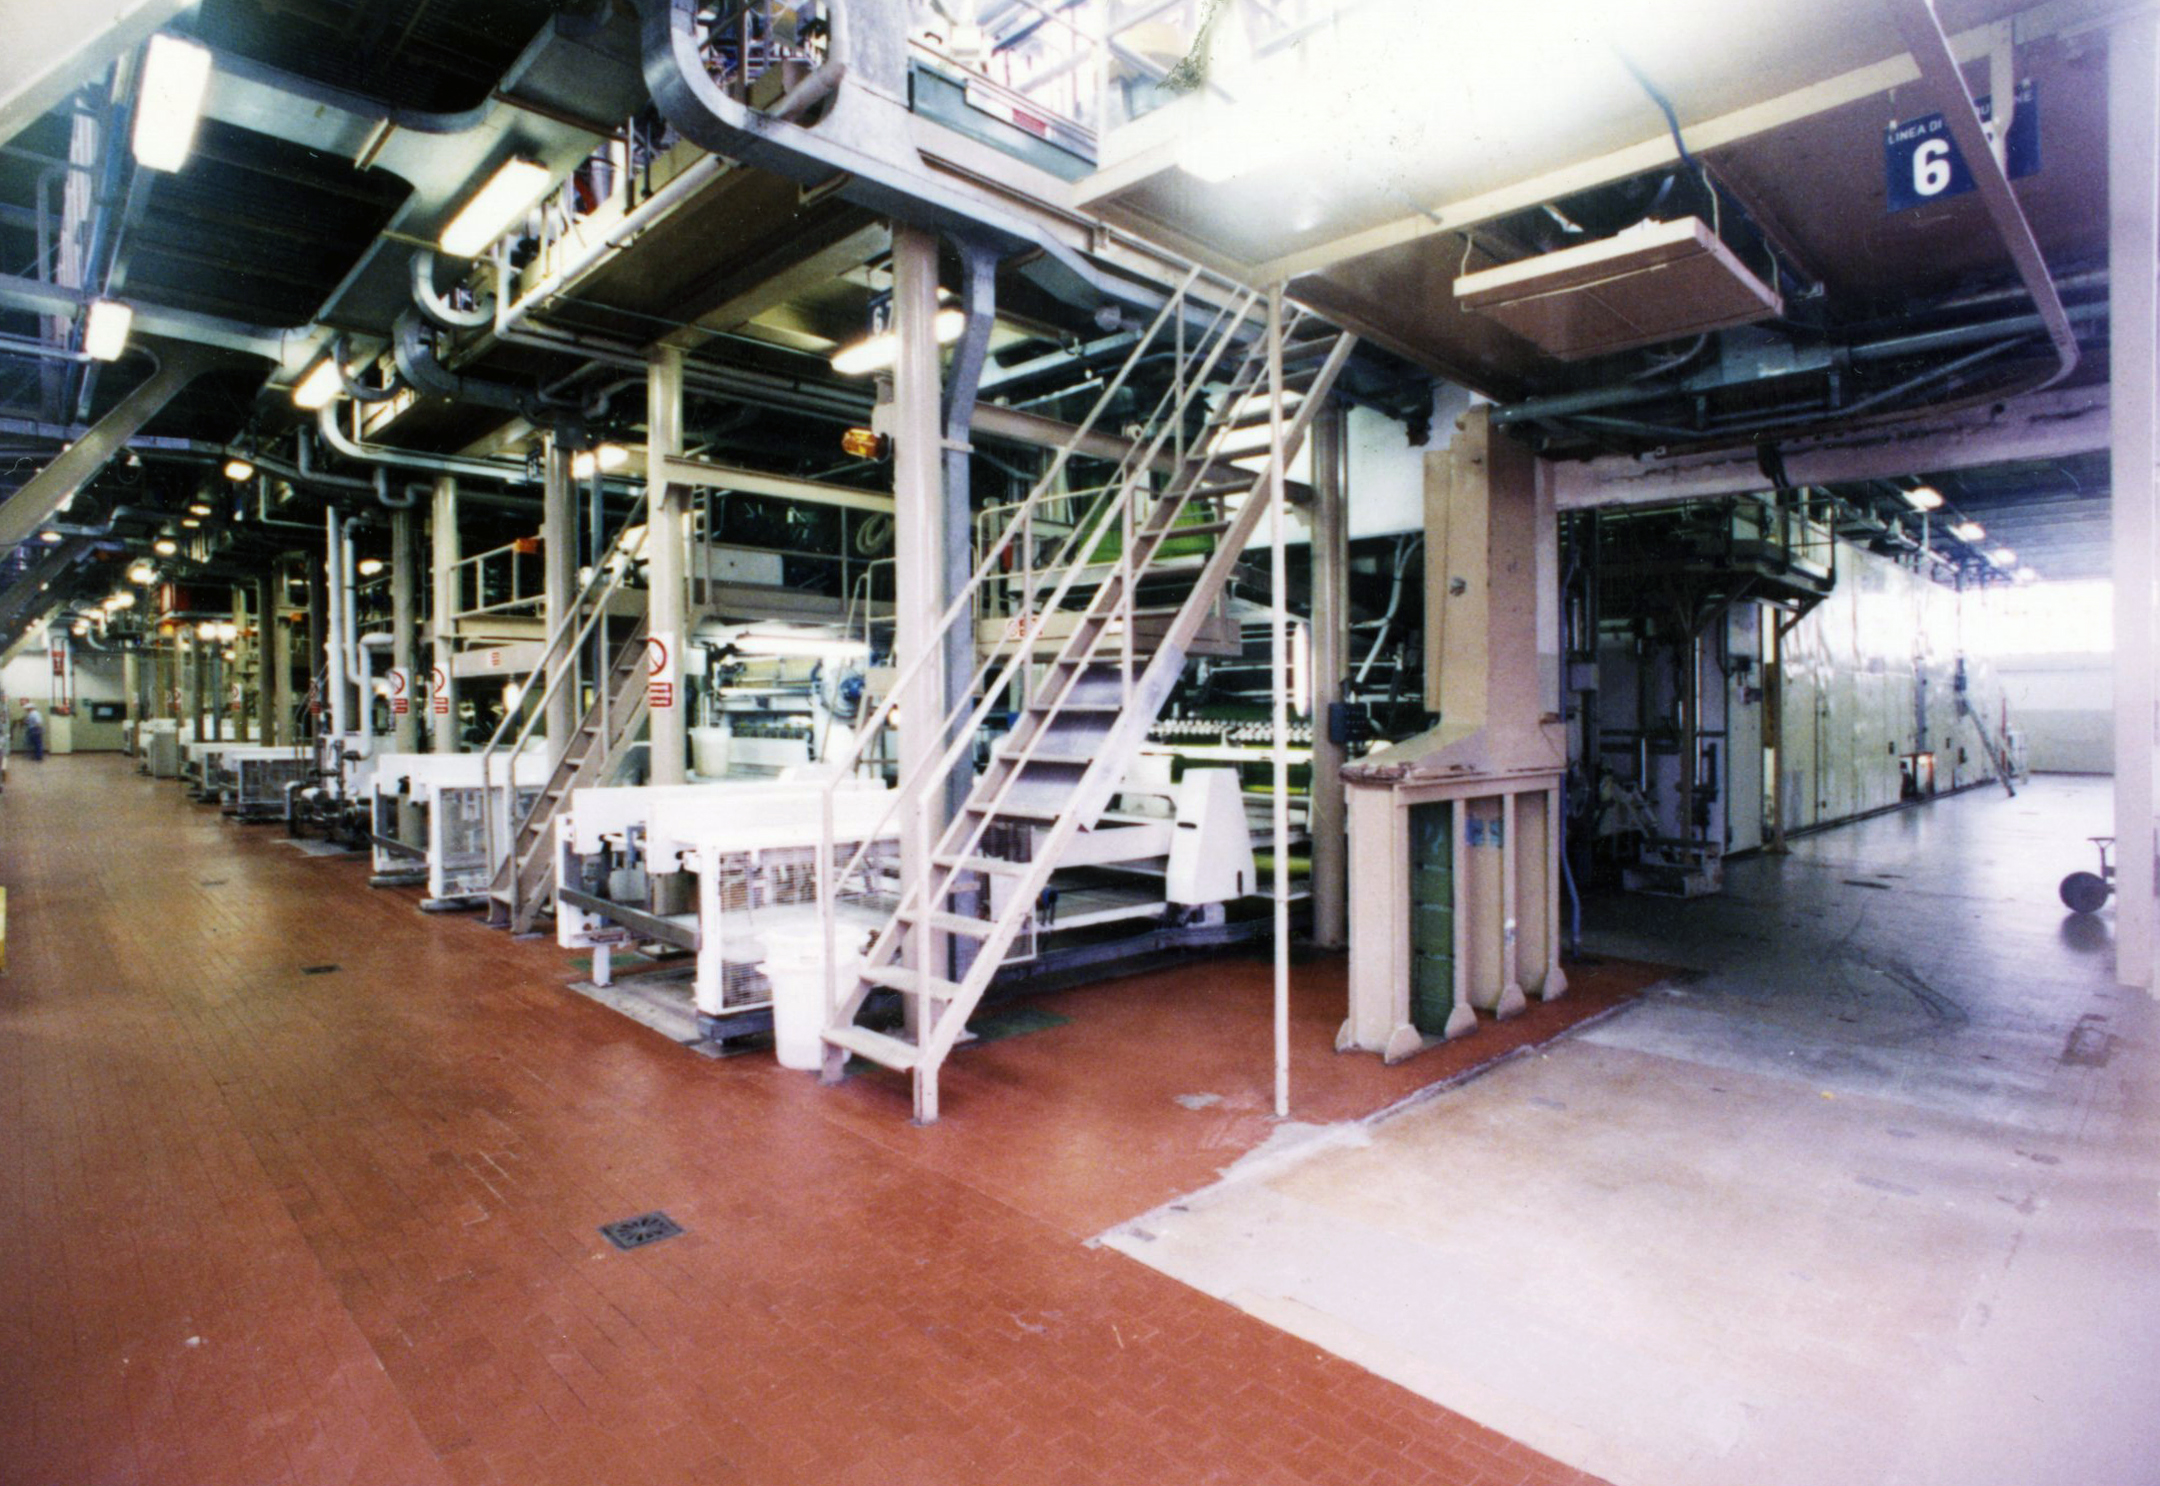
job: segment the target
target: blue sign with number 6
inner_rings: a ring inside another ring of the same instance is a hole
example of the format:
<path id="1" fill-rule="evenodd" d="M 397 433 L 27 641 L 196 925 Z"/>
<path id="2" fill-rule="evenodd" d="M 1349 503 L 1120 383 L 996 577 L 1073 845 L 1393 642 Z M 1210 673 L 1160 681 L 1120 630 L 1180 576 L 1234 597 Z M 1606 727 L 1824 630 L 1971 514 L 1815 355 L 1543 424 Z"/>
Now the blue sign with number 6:
<path id="1" fill-rule="evenodd" d="M 1889 126 L 1885 131 L 1886 197 L 1889 212 L 1901 211 L 1972 191 L 1975 182 L 1940 113 Z M 2039 124 L 2036 87 L 2030 79 L 2019 83 L 2006 146 L 2006 173 L 2015 180 L 2036 173 L 2040 167 Z M 1976 109 L 1984 123 L 1992 119 L 1991 98 L 1976 99 Z"/>

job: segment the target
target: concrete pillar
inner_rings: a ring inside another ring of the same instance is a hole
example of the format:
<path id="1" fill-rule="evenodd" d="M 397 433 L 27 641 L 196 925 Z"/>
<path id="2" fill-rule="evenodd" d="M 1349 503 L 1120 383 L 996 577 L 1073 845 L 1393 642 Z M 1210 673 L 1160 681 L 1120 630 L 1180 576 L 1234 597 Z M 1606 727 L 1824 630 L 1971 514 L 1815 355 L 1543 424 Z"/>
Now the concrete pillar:
<path id="1" fill-rule="evenodd" d="M 1347 850 L 1344 791 L 1340 776 L 1344 750 L 1329 739 L 1329 707 L 1342 699 L 1342 683 L 1349 666 L 1348 546 L 1346 505 L 1347 417 L 1341 403 L 1331 403 L 1316 416 L 1312 429 L 1311 629 L 1312 762 L 1309 801 L 1312 865 L 1313 939 L 1320 946 L 1337 949 L 1347 943 Z"/>
<path id="2" fill-rule="evenodd" d="M 248 637 L 249 623 L 246 586 L 235 584 L 231 592 L 234 638 L 230 647 L 234 659 L 226 666 L 225 683 L 219 699 L 221 712 L 229 712 L 232 719 L 232 737 L 237 741 L 246 742 L 248 725 L 252 716 L 252 688 L 254 669 L 251 663 L 251 642 Z"/>
<path id="3" fill-rule="evenodd" d="M 648 365 L 648 513 L 649 637 L 664 650 L 673 684 L 665 705 L 652 707 L 649 719 L 650 781 L 656 785 L 678 785 L 687 781 L 688 715 L 683 686 L 683 646 L 690 625 L 687 558 L 691 488 L 665 479 L 664 461 L 682 454 L 682 350 L 664 345 L 653 350 Z"/>
<path id="4" fill-rule="evenodd" d="M 141 672 L 138 652 L 131 650 L 123 654 L 123 689 L 126 720 L 131 723 L 139 722 L 142 716 L 140 691 L 141 687 Z"/>
<path id="5" fill-rule="evenodd" d="M 903 670 L 922 662 L 900 702 L 899 763 L 902 779 L 923 779 L 941 751 L 946 661 L 937 647 L 936 622 L 951 597 L 945 593 L 945 507 L 942 476 L 940 355 L 934 327 L 937 310 L 938 243 L 934 234 L 896 226 L 893 239 L 893 327 L 900 343 L 894 372 L 895 662 Z M 903 881 L 922 881 L 930 869 L 930 856 L 946 822 L 943 790 L 924 788 L 904 810 L 901 831 Z M 930 933 L 912 936 L 911 943 L 925 947 L 919 965 L 941 975 L 946 971 L 946 935 Z M 920 998 L 908 998 L 912 1026 Z"/>
<path id="6" fill-rule="evenodd" d="M 2155 984 L 2154 816 L 2155 812 L 2155 553 L 2156 393 L 2160 393 L 2160 365 L 2156 365 L 2156 269 L 2160 269 L 2160 39 L 2154 14 L 2144 10 L 2116 24 L 2108 45 L 2109 126 L 2111 483 L 2114 607 L 2114 796 L 2116 851 L 2116 978 L 2120 984 L 2150 988 Z"/>
<path id="7" fill-rule="evenodd" d="M 438 476 L 434 484 L 430 531 L 430 550 L 432 585 L 432 667 L 425 686 L 416 685 L 416 706 L 424 700 L 428 710 L 433 752 L 446 755 L 460 751 L 457 683 L 452 673 L 455 639 L 453 614 L 458 605 L 456 581 L 461 549 L 458 527 L 458 493 L 454 477 Z M 439 695 L 447 710 L 437 710 Z"/>
<path id="8" fill-rule="evenodd" d="M 570 470 L 571 454 L 551 436 L 546 441 L 544 465 L 542 556 L 546 624 L 551 636 L 569 611 L 576 593 L 577 520 L 574 485 Z M 576 727 L 578 695 L 573 682 L 577 656 L 574 650 L 557 650 L 554 671 L 563 678 L 546 704 L 544 723 L 550 765 L 562 758 Z M 553 677 L 534 674 L 526 683 L 536 689 L 545 688 Z"/>

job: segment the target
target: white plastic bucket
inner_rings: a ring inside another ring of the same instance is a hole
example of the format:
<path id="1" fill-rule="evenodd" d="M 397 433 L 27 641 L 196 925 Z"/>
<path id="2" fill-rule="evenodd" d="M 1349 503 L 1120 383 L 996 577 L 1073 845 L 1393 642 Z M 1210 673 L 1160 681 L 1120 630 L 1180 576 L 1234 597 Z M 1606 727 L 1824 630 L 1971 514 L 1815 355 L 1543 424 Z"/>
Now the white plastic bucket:
<path id="1" fill-rule="evenodd" d="M 781 1066 L 801 1071 L 820 1068 L 823 1050 L 822 1033 L 826 1011 L 827 980 L 824 967 L 822 933 L 814 932 L 802 935 L 769 934 L 763 970 L 771 986 L 775 1055 Z M 860 955 L 842 952 L 838 966 L 838 985 L 850 986 L 859 973 Z"/>

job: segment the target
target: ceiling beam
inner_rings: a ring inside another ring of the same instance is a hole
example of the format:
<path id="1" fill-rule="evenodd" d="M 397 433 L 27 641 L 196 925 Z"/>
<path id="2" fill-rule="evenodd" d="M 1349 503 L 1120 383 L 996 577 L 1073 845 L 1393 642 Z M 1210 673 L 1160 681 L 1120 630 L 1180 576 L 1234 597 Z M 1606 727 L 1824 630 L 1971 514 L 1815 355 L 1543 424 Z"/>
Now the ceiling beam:
<path id="1" fill-rule="evenodd" d="M 2108 392 L 2104 387 L 2036 394 L 2001 404 L 1991 402 L 1935 415 L 1918 415 L 1898 425 L 1791 440 L 1778 446 L 1789 478 L 1796 485 L 1833 485 L 1937 473 L 2028 460 L 2050 460 L 2109 448 Z M 1542 461 L 1540 467 L 1558 509 L 1643 505 L 1768 489 L 1752 447 L 1670 457 L 1614 456 L 1583 462 Z"/>
<path id="2" fill-rule="evenodd" d="M 195 379 L 224 360 L 220 353 L 186 343 L 161 345 L 158 369 L 52 460 L 0 506 L 0 552 L 23 542 L 126 448 L 128 441 Z"/>

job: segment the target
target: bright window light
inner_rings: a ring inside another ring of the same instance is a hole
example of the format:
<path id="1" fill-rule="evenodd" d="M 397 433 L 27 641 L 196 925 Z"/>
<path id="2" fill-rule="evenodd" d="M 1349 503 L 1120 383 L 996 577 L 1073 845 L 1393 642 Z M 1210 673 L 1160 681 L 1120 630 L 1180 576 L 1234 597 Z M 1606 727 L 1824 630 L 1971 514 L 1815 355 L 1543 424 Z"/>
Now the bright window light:
<path id="1" fill-rule="evenodd" d="M 243 482 L 251 478 L 255 472 L 255 467 L 247 459 L 233 458 L 224 465 L 223 473 L 227 479 L 236 482 Z"/>
<path id="2" fill-rule="evenodd" d="M 1903 492 L 1904 498 L 1913 509 L 1921 511 L 1932 511 L 1940 508 L 1943 504 L 1943 496 L 1931 486 L 1922 485 Z"/>
<path id="3" fill-rule="evenodd" d="M 120 302 L 100 299 L 90 305 L 86 316 L 82 350 L 93 359 L 108 362 L 117 360 L 125 351 L 132 320 L 132 308 Z"/>
<path id="4" fill-rule="evenodd" d="M 325 356 L 292 388 L 292 399 L 299 408 L 312 411 L 326 406 L 342 392 L 341 373 L 333 358 Z"/>
<path id="5" fill-rule="evenodd" d="M 154 170 L 178 171 L 190 154 L 212 66 L 212 56 L 207 48 L 162 32 L 152 37 L 145 50 L 142 81 L 132 133 L 132 150 L 138 163 Z"/>
<path id="6" fill-rule="evenodd" d="M 1975 521 L 1966 520 L 1955 524 L 1951 529 L 1951 534 L 1959 540 L 1969 543 L 1976 543 L 1986 536 L 1985 526 Z"/>
<path id="7" fill-rule="evenodd" d="M 2107 579 L 2037 581 L 1967 592 L 1965 597 L 1964 644 L 1970 653 L 1993 658 L 2039 654 L 2098 654 L 2112 651 L 2113 585 Z"/>
<path id="8" fill-rule="evenodd" d="M 553 178 L 545 167 L 523 159 L 508 159 L 454 217 L 439 239 L 444 253 L 467 258 L 479 256 L 546 192 Z"/>
<path id="9" fill-rule="evenodd" d="M 877 333 L 844 348 L 833 356 L 830 363 L 835 373 L 844 376 L 861 376 L 888 369 L 896 363 L 899 351 L 898 331 L 888 330 Z M 958 340 L 966 325 L 966 313 L 957 308 L 948 307 L 938 311 L 932 324 L 938 344 L 950 344 Z"/>

